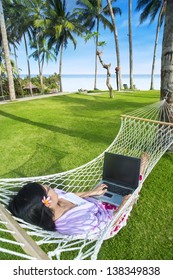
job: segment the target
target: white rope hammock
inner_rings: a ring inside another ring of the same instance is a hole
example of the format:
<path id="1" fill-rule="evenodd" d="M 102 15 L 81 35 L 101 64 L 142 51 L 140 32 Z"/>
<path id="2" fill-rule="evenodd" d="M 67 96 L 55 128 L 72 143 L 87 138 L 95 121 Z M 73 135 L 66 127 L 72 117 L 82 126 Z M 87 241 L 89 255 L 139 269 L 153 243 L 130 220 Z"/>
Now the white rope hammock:
<path id="1" fill-rule="evenodd" d="M 107 224 L 106 228 L 93 236 L 89 234 L 81 236 L 69 236 L 60 234 L 57 232 L 48 232 L 11 216 L 4 207 L 0 204 L 0 220 L 1 218 L 0 230 L 6 237 L 6 233 L 13 235 L 17 241 L 12 241 L 7 238 L 0 238 L 0 251 L 9 254 L 15 255 L 18 257 L 26 259 L 42 259 L 51 258 L 61 259 L 61 252 L 75 251 L 75 259 L 96 259 L 101 246 L 104 240 L 114 236 L 124 226 L 135 202 L 137 201 L 142 184 L 161 157 L 165 152 L 173 143 L 173 123 L 171 123 L 173 116 L 173 107 L 164 100 L 154 104 L 144 107 L 126 115 L 121 115 L 121 126 L 117 136 L 109 147 L 99 156 L 90 162 L 79 167 L 69 171 L 47 176 L 24 178 L 0 179 L 0 202 L 7 205 L 11 196 L 17 192 L 26 182 L 38 182 L 62 189 L 72 192 L 80 192 L 94 188 L 101 178 L 102 174 L 104 155 L 105 151 L 113 153 L 122 154 L 136 157 L 140 157 L 141 152 L 146 152 L 149 156 L 149 161 L 143 179 L 138 188 L 113 219 Z M 32 235 L 32 239 L 22 245 L 17 238 L 20 234 L 20 228 L 15 237 L 14 229 L 11 230 L 11 222 L 15 224 L 14 228 L 16 229 L 16 219 L 24 230 L 21 235 L 26 232 L 29 239 Z M 17 250 L 9 250 L 9 244 L 23 246 L 24 253 Z M 32 250 L 26 249 L 27 245 L 34 238 Z M 47 256 L 39 247 L 34 247 L 34 243 L 46 249 Z M 50 244 L 47 246 L 44 244 Z"/>

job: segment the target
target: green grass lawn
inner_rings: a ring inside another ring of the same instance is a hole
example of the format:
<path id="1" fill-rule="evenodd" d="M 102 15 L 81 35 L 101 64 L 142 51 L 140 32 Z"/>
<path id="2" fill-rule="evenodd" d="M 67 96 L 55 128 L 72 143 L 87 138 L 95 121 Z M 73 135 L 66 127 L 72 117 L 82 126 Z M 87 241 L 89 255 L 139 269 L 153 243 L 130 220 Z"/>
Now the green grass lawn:
<path id="1" fill-rule="evenodd" d="M 76 94 L 60 96 L 22 102 L 16 102 L 0 105 L 0 153 L 1 157 L 0 174 L 0 178 L 38 176 L 56 173 L 74 168 L 91 160 L 104 151 L 112 141 L 118 132 L 120 125 L 120 115 L 145 105 L 155 102 L 159 100 L 159 91 L 138 91 L 134 93 L 115 93 L 115 99 L 110 99 L 107 93 L 99 95 L 90 95 Z M 134 208 L 128 222 L 127 226 L 120 231 L 117 236 L 104 242 L 99 254 L 99 259 L 172 259 L 173 255 L 172 240 L 173 233 L 172 222 L 172 186 L 173 154 L 166 153 L 156 166 L 144 183 L 140 198 L 137 204 Z M 9 258 L 1 253 L 0 259 Z"/>

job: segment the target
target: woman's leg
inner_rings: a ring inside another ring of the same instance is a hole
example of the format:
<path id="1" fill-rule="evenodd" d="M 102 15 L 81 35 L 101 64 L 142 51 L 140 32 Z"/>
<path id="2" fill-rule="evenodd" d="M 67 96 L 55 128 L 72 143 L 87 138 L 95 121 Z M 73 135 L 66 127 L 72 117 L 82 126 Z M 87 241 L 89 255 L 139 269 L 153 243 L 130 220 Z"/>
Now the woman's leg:
<path id="1" fill-rule="evenodd" d="M 120 209 L 125 205 L 126 201 L 130 198 L 131 194 L 126 195 L 124 196 L 122 201 L 118 208 L 114 211 L 114 215 L 118 212 L 119 212 Z"/>
<path id="2" fill-rule="evenodd" d="M 141 155 L 141 164 L 140 171 L 140 175 L 143 177 L 145 173 L 149 160 L 150 156 L 149 158 L 149 154 L 145 153 L 147 152 L 142 152 Z"/>

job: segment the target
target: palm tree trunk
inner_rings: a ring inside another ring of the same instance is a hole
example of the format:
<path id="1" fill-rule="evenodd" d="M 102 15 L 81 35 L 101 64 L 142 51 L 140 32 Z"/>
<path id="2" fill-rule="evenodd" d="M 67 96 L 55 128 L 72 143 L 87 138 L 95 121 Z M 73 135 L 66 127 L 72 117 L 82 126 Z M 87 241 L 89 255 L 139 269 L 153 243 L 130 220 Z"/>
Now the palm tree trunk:
<path id="1" fill-rule="evenodd" d="M 17 74 L 18 80 L 20 87 L 22 95 L 23 96 L 24 96 L 23 89 L 21 83 L 19 71 L 17 57 L 16 48 L 14 44 L 14 50 L 15 62 L 17 70 Z"/>
<path id="2" fill-rule="evenodd" d="M 166 10 L 165 17 L 165 21 L 163 37 L 162 46 L 161 70 L 161 99 L 162 99 L 166 98 L 167 102 L 172 105 L 172 113 L 173 111 L 173 31 L 172 33 L 173 27 L 173 18 L 172 14 L 173 8 L 173 0 L 167 0 Z M 173 113 L 171 117 L 170 115 L 170 122 L 173 122 Z M 168 149 L 172 152 L 173 152 L 173 145 Z"/>
<path id="3" fill-rule="evenodd" d="M 44 96 L 44 89 L 43 76 L 43 68 L 40 62 L 39 63 L 40 71 L 39 69 L 40 73 L 40 80 L 41 88 L 41 92 Z"/>
<path id="4" fill-rule="evenodd" d="M 24 35 L 24 39 L 26 54 L 27 62 L 28 70 L 29 84 L 30 94 L 33 95 L 32 92 L 31 81 L 31 77 L 30 66 L 29 59 L 28 50 L 26 38 L 25 33 Z"/>
<path id="5" fill-rule="evenodd" d="M 44 94 L 43 81 L 43 77 L 41 67 L 40 59 L 38 57 L 38 66 L 39 70 L 40 82 L 41 90 L 41 94 Z"/>
<path id="6" fill-rule="evenodd" d="M 1 57 L 2 53 L 1 52 L 0 57 L 0 92 L 3 99 L 5 99 L 4 96 L 4 94 L 2 82 L 2 74 L 1 76 L 2 72 L 2 55 Z"/>
<path id="7" fill-rule="evenodd" d="M 161 99 L 163 99 L 166 97 L 168 103 L 171 103 L 173 107 L 173 31 L 172 33 L 173 27 L 173 18 L 172 14 L 173 8 L 173 0 L 167 0 L 166 12 L 165 17 L 165 21 L 163 37 L 162 46 L 161 70 Z"/>
<path id="8" fill-rule="evenodd" d="M 129 59 L 130 75 L 130 89 L 133 89 L 134 85 L 133 87 L 133 57 L 132 40 L 132 0 L 129 0 L 128 3 L 128 18 L 129 24 L 128 22 L 129 32 Z"/>
<path id="9" fill-rule="evenodd" d="M 59 70 L 59 76 L 60 88 L 60 92 L 63 92 L 62 83 L 62 64 L 63 50 L 63 46 L 64 48 L 63 41 L 61 45 L 60 55 Z"/>
<path id="10" fill-rule="evenodd" d="M 5 99 L 4 96 L 3 87 L 2 83 L 1 72 L 0 74 L 0 89 L 2 98 Z"/>
<path id="11" fill-rule="evenodd" d="M 8 44 L 7 36 L 5 23 L 3 9 L 2 4 L 2 0 L 0 0 L 0 23 L 2 39 L 3 46 L 5 55 L 6 67 L 7 71 L 8 79 L 9 88 L 10 100 L 15 100 L 16 98 L 14 84 L 13 76 L 12 71 L 11 63 L 10 59 L 10 55 L 9 51 Z"/>
<path id="12" fill-rule="evenodd" d="M 38 39 L 39 39 L 39 31 L 36 35 L 36 42 L 37 46 L 38 58 L 38 66 L 39 70 L 40 82 L 41 90 L 41 94 L 44 94 L 43 83 L 43 78 L 41 66 L 40 57 L 40 51 Z"/>
<path id="13" fill-rule="evenodd" d="M 160 29 L 160 23 L 162 14 L 166 4 L 166 1 L 164 1 L 161 7 L 160 12 L 158 18 L 156 33 L 155 43 L 154 47 L 153 60 L 152 64 L 151 79 L 150 90 L 153 90 L 154 88 L 154 71 L 155 67 L 156 53 L 158 42 L 159 35 Z"/>
<path id="14" fill-rule="evenodd" d="M 95 48 L 95 73 L 94 86 L 94 90 L 98 89 L 97 88 L 97 81 L 98 67 L 97 55 L 98 47 L 98 38 L 99 34 L 98 36 L 99 28 L 99 20 L 97 17 L 97 24 L 96 33 L 97 31 L 96 37 L 96 41 L 95 45 L 96 43 Z"/>
<path id="15" fill-rule="evenodd" d="M 42 84 L 44 85 L 43 76 L 44 60 L 44 54 L 42 58 L 42 63 L 40 65 L 41 69 L 40 72 L 41 70 L 42 80 Z M 43 95 L 44 93 L 44 86 L 43 87 Z"/>
<path id="16" fill-rule="evenodd" d="M 121 69 L 120 66 L 120 54 L 119 50 L 118 35 L 117 29 L 115 21 L 113 12 L 111 2 L 112 1 L 108 0 L 107 1 L 109 8 L 111 18 L 114 29 L 114 36 L 116 51 L 117 66 L 118 72 L 118 76 L 119 84 L 118 89 L 119 91 L 122 87 Z"/>
<path id="17" fill-rule="evenodd" d="M 108 65 L 104 63 L 101 57 L 102 56 L 102 52 L 97 51 L 97 54 L 99 58 L 101 65 L 102 63 L 103 69 L 104 67 L 107 71 L 107 75 L 106 84 L 109 90 L 110 99 L 111 98 L 115 97 L 114 96 L 113 93 L 113 89 L 110 83 L 110 79 L 111 75 L 110 70 L 111 64 L 108 64 Z"/>
<path id="18" fill-rule="evenodd" d="M 0 63 L 0 92 L 3 99 L 5 99 L 4 96 L 4 94 L 2 82 L 1 68 L 1 60 Z M 1 59 L 1 58 L 0 57 L 0 59 Z"/>
<path id="19" fill-rule="evenodd" d="M 44 94 L 43 83 L 43 78 L 41 66 L 39 54 L 38 56 L 38 66 L 39 70 L 40 82 L 41 90 L 41 94 Z"/>

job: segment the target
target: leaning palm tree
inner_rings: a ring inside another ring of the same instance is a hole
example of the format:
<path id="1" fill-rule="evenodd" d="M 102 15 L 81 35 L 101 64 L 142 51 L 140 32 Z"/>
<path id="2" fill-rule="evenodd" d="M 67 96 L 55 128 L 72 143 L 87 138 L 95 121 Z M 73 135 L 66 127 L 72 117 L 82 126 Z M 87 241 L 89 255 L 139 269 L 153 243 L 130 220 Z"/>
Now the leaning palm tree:
<path id="1" fill-rule="evenodd" d="M 103 5 L 103 1 L 101 0 L 79 0 L 75 3 L 79 6 L 75 11 L 78 12 L 78 18 L 80 22 L 81 22 L 91 31 L 95 28 L 96 33 L 95 46 L 95 72 L 94 89 L 98 88 L 97 87 L 97 58 L 99 34 L 100 23 L 102 23 L 104 27 L 104 28 L 108 28 L 111 32 L 114 30 L 112 23 L 108 20 L 108 17 L 110 17 L 110 14 L 108 5 L 104 6 Z M 115 7 L 112 8 L 113 15 L 120 13 L 120 9 Z M 114 0 L 111 2 L 115 2 Z"/>
<path id="2" fill-rule="evenodd" d="M 5 23 L 3 9 L 2 4 L 2 0 L 0 0 L 0 24 L 1 30 L 2 42 L 4 50 L 6 65 L 7 72 L 8 78 L 9 88 L 10 100 L 15 100 L 16 98 L 14 86 L 14 84 L 12 70 L 10 58 L 10 54 L 9 52 L 7 36 Z"/>
<path id="3" fill-rule="evenodd" d="M 163 24 L 165 13 L 165 11 L 167 0 L 147 0 L 149 1 L 142 0 L 138 0 L 136 10 L 142 10 L 142 12 L 140 16 L 140 22 L 141 24 L 150 17 L 150 23 L 152 23 L 159 12 L 157 23 L 156 34 L 154 48 L 152 66 L 151 75 L 151 79 L 150 90 L 153 90 L 154 88 L 154 71 L 155 67 L 156 53 L 159 35 L 161 25 Z"/>

